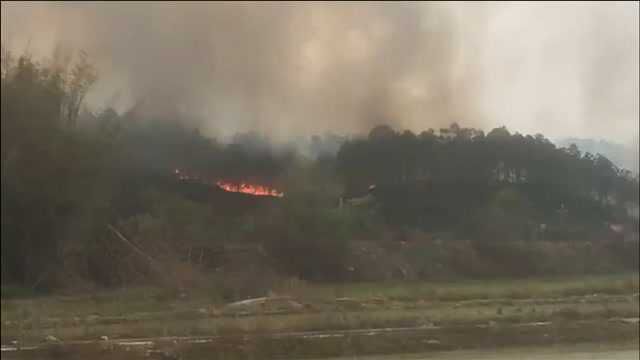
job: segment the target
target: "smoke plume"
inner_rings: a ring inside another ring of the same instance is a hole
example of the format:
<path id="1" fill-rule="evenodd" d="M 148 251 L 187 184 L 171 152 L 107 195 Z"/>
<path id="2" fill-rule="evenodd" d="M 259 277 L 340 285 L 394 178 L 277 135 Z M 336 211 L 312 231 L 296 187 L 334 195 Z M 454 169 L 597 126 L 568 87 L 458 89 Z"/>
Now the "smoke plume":
<path id="1" fill-rule="evenodd" d="M 145 112 L 188 119 L 210 134 L 227 135 L 239 131 L 256 130 L 277 138 L 325 132 L 362 132 L 379 123 L 417 130 L 442 127 L 454 121 L 463 125 L 486 128 L 503 125 L 527 133 L 544 132 L 552 137 L 573 136 L 607 138 L 627 142 L 638 132 L 638 3 L 344 3 L 146 3 L 10 3 L 2 3 L 2 44 L 10 50 L 51 57 L 83 49 L 96 64 L 101 79 L 88 100 L 95 107 L 111 106 L 122 111 L 138 103 Z"/>

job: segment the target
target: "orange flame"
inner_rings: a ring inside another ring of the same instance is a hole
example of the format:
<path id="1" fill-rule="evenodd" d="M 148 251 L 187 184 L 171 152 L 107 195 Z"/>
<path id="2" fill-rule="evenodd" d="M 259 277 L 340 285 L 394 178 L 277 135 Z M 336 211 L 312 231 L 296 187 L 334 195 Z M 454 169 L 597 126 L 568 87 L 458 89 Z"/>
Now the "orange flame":
<path id="1" fill-rule="evenodd" d="M 222 181 L 219 181 L 215 184 L 225 191 L 234 192 L 238 192 L 258 196 L 264 196 L 283 197 L 285 194 L 274 189 L 267 186 L 262 185 L 250 184 L 242 182 L 243 183 L 234 183 Z"/>

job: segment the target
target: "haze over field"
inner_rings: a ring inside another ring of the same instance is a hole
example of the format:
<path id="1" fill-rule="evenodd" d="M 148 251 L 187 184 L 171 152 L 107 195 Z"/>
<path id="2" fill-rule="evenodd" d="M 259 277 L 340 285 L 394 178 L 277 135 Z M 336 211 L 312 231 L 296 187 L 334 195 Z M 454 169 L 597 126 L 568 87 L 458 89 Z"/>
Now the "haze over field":
<path id="1" fill-rule="evenodd" d="M 92 106 L 100 108 L 111 106 L 122 111 L 143 100 L 146 111 L 168 115 L 178 112 L 191 119 L 210 135 L 228 135 L 238 131 L 257 130 L 278 138 L 324 132 L 364 132 L 379 122 L 418 131 L 445 126 L 454 121 L 464 125 L 488 129 L 501 125 L 525 133 L 541 132 L 552 138 L 572 137 L 601 138 L 627 144 L 637 140 L 639 111 L 638 58 L 639 3 L 377 3 L 305 4 L 283 3 L 126 3 L 10 3 L 2 3 L 2 45 L 9 50 L 62 59 L 74 51 L 84 49 L 100 71 L 100 81 L 87 99 Z"/>

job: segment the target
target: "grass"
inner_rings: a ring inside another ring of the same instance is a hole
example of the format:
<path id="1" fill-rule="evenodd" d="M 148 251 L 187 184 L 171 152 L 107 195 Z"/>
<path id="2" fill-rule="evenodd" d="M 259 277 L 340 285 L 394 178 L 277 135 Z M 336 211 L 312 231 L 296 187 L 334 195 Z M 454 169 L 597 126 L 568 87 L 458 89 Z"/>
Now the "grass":
<path id="1" fill-rule="evenodd" d="M 610 277 L 593 277 L 577 279 L 545 280 L 510 280 L 482 282 L 436 283 L 370 283 L 327 285 L 314 285 L 302 284 L 283 290 L 298 298 L 316 304 L 331 303 L 337 298 L 344 297 L 352 299 L 355 305 L 375 299 L 381 299 L 385 302 L 402 302 L 415 304 L 423 301 L 432 302 L 488 300 L 507 302 L 518 299 L 533 299 L 600 294 L 632 294 L 638 292 L 638 275 L 619 275 Z M 167 296 L 167 291 L 157 288 L 133 288 L 123 290 L 76 296 L 52 296 L 13 300 L 1 300 L 1 322 L 27 320 L 39 317 L 45 318 L 89 320 L 95 317 L 106 318 L 134 318 L 167 317 L 184 318 L 197 316 L 197 310 L 222 305 L 216 302 L 216 297 L 209 295 L 211 291 L 195 291 L 186 300 Z"/>
<path id="2" fill-rule="evenodd" d="M 379 299 L 384 301 L 417 302 L 421 301 L 434 302 L 483 300 L 503 300 L 559 298 L 597 294 L 634 294 L 639 292 L 640 284 L 638 274 L 618 274 L 620 275 L 582 277 L 578 278 L 472 281 L 451 282 L 387 283 L 355 283 L 320 285 L 301 283 L 278 290 L 309 302 L 321 303 L 332 302 L 337 298 L 349 298 L 358 303 Z M 129 316 L 133 314 L 160 313 L 190 314 L 197 309 L 208 308 L 221 305 L 211 289 L 198 290 L 191 292 L 187 298 L 181 299 L 160 288 L 142 287 L 75 296 L 53 296 L 1 301 L 1 310 L 2 320 L 17 320 L 31 317 L 35 313 L 44 313 L 47 317 L 58 318 L 78 317 L 83 318 L 94 316 L 109 317 Z"/>
<path id="3" fill-rule="evenodd" d="M 567 321 L 638 316 L 638 274 L 622 274 L 609 276 L 551 279 L 472 281 L 449 283 L 368 283 L 319 285 L 297 282 L 283 286 L 277 290 L 313 306 L 304 312 L 276 315 L 255 314 L 247 316 L 224 315 L 208 311 L 221 306 L 211 288 L 193 291 L 184 299 L 159 288 L 138 288 L 76 296 L 53 296 L 24 299 L 2 300 L 2 338 L 39 338 L 52 332 L 65 339 L 92 338 L 107 334 L 114 336 L 214 335 L 239 333 L 422 326 L 432 324 L 469 324 L 496 321 L 504 322 Z M 335 298 L 348 298 L 347 304 L 359 306 L 345 306 Z"/>
<path id="4" fill-rule="evenodd" d="M 358 299 L 377 298 L 404 301 L 427 300 L 434 301 L 460 301 L 474 299 L 522 299 L 576 296 L 596 294 L 621 294 L 638 293 L 640 286 L 640 279 L 637 273 L 602 276 L 538 279 L 514 279 L 479 281 L 440 282 L 390 283 L 369 283 L 347 284 L 317 286 L 307 290 L 307 296 L 314 296 L 318 298 L 325 298 L 334 296 Z"/>

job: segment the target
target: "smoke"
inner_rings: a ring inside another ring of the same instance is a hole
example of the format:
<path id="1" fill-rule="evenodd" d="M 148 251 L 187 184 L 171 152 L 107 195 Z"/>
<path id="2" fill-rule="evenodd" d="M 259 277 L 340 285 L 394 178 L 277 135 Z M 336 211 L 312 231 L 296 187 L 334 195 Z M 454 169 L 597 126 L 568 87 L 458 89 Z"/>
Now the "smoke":
<path id="1" fill-rule="evenodd" d="M 112 106 L 121 111 L 140 101 L 145 112 L 188 119 L 210 134 L 228 135 L 238 131 L 255 130 L 279 138 L 329 131 L 343 133 L 362 132 L 379 123 L 417 130 L 448 125 L 451 121 L 482 128 L 504 125 L 526 133 L 542 132 L 551 136 L 594 136 L 630 141 L 629 134 L 638 133 L 638 3 L 543 4 L 523 3 L 174 3 L 9 3 L 2 3 L 2 44 L 12 50 L 50 56 L 83 48 L 99 69 L 101 79 L 88 100 L 95 106 Z"/>

